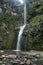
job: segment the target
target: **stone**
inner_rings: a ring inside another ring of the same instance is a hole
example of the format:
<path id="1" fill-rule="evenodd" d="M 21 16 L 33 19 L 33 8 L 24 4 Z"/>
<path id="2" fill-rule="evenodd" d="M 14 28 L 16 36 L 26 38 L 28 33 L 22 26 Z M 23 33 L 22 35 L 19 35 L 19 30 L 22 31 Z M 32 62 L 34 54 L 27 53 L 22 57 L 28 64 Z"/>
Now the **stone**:
<path id="1" fill-rule="evenodd" d="M 2 55 L 2 58 L 5 58 L 5 55 Z"/>
<path id="2" fill-rule="evenodd" d="M 4 65 L 6 64 L 1 64 Z"/>
<path id="3" fill-rule="evenodd" d="M 20 62 L 20 65 L 24 65 L 24 62 Z"/>
<path id="4" fill-rule="evenodd" d="M 0 53 L 3 53 L 5 51 L 1 50 L 0 49 Z"/>
<path id="5" fill-rule="evenodd" d="M 28 59 L 26 63 L 28 65 L 31 63 L 29 59 Z"/>

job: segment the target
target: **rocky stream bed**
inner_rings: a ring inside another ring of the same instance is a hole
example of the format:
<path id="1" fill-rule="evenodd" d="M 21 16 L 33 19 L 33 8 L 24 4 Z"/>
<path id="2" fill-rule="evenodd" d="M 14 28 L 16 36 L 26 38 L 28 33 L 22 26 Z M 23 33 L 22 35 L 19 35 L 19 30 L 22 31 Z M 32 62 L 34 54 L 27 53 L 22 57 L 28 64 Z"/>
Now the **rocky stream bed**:
<path id="1" fill-rule="evenodd" d="M 40 52 L 40 53 L 36 51 L 26 52 L 18 52 L 18 55 L 16 51 L 11 51 L 13 52 L 9 51 L 11 52 L 7 51 L 6 52 L 4 51 L 0 51 L 0 65 L 43 65 L 43 61 L 42 56 L 43 58 L 42 54 L 43 56 L 43 52 Z"/>

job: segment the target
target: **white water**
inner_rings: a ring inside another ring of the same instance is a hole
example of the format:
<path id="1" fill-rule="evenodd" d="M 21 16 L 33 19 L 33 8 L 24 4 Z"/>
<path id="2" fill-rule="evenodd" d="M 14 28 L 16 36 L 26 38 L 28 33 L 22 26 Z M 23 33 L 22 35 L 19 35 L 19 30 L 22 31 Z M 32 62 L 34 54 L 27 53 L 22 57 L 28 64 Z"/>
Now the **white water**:
<path id="1" fill-rule="evenodd" d="M 17 44 L 16 51 L 20 51 L 21 50 L 20 46 L 21 48 L 21 40 L 23 32 L 26 26 L 26 17 L 27 13 L 26 8 L 26 3 L 24 3 L 24 25 L 20 27 L 20 30 L 18 36 Z"/>
<path id="2" fill-rule="evenodd" d="M 24 3 L 24 24 L 26 24 L 27 20 L 27 14 L 26 3 Z"/>
<path id="3" fill-rule="evenodd" d="M 20 27 L 20 29 L 17 42 L 17 49 L 15 50 L 20 51 L 20 46 L 21 44 L 20 43 L 22 36 L 24 29 L 26 25 L 24 25 Z"/>

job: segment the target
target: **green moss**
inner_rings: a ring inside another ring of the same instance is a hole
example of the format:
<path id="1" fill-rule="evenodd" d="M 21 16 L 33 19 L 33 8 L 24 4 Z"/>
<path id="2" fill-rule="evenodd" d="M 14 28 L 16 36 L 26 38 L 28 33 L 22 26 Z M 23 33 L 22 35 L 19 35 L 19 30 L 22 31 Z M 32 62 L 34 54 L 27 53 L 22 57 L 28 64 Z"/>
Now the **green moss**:
<path id="1" fill-rule="evenodd" d="M 30 23 L 35 24 L 35 23 L 39 23 L 39 22 L 43 17 L 43 15 L 38 15 L 36 16 L 32 18 L 31 17 Z"/>
<path id="2" fill-rule="evenodd" d="M 2 65 L 2 63 L 0 63 L 0 65 Z"/>

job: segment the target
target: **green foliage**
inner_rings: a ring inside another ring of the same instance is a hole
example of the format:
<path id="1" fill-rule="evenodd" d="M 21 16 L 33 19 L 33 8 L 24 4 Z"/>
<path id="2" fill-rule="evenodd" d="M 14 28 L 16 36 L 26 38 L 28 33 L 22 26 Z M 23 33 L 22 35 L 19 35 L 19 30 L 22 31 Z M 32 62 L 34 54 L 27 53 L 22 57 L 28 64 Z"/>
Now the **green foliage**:
<path id="1" fill-rule="evenodd" d="M 1 62 L 0 65 L 2 65 Z"/>
<path id="2" fill-rule="evenodd" d="M 0 38 L 2 38 L 2 42 L 0 42 L 0 49 L 7 49 L 9 48 L 7 47 L 11 48 L 13 42 L 14 36 L 14 17 L 10 16 L 6 14 L 7 15 L 1 14 L 0 15 Z M 10 46 L 11 47 L 9 47 L 9 46 Z"/>
<path id="3" fill-rule="evenodd" d="M 35 6 L 31 4 L 31 7 L 30 5 L 28 6 L 27 7 L 28 12 L 27 15 L 27 20 L 30 25 L 30 27 L 28 35 L 28 49 L 34 49 L 39 50 L 43 50 L 43 2 L 40 2 L 40 4 L 36 6 Z M 15 32 L 15 27 L 19 25 L 18 24 L 24 23 L 23 22 L 23 16 L 22 18 L 21 14 L 19 14 L 16 16 L 13 15 L 12 17 L 11 13 L 12 9 L 10 7 L 10 10 L 7 6 L 6 9 L 11 12 L 6 13 L 6 11 L 4 7 L 1 9 L 3 10 L 1 14 L 0 12 L 0 49 L 12 49 L 12 48 L 15 44 L 14 45 L 15 41 L 14 40 L 16 39 Z M 1 0 L 0 1 L 3 6 L 4 2 Z M 21 39 L 24 40 L 24 38 Z M 24 43 L 23 46 L 24 47 Z M 19 16 L 18 17 L 18 15 L 19 15 Z M 24 42 L 24 41 L 23 40 L 23 42 Z M 24 49 L 25 48 L 23 48 L 23 49 Z"/>
<path id="4" fill-rule="evenodd" d="M 29 43 L 32 49 L 41 50 L 42 50 L 43 42 L 43 35 L 42 37 L 43 33 L 43 28 L 42 30 L 43 25 L 42 27 L 43 22 L 40 23 L 32 26 L 31 27 L 29 31 Z"/>
<path id="5" fill-rule="evenodd" d="M 31 16 L 29 20 L 30 21 L 30 24 L 31 26 L 30 25 L 29 34 L 28 34 L 28 46 L 29 46 L 28 48 L 30 49 L 35 49 L 35 50 L 43 50 L 43 2 L 40 3 L 40 6 L 38 6 L 38 8 L 36 7 L 35 10 L 34 9 L 33 14 Z M 36 12 L 36 14 L 34 14 L 34 11 Z M 33 14 L 34 14 L 34 15 Z"/>

